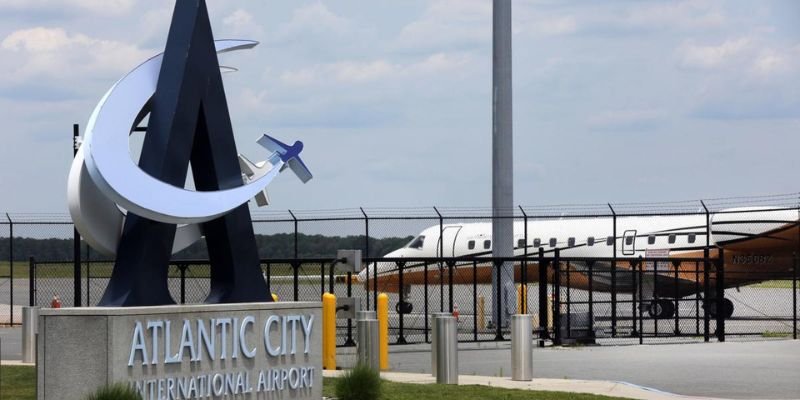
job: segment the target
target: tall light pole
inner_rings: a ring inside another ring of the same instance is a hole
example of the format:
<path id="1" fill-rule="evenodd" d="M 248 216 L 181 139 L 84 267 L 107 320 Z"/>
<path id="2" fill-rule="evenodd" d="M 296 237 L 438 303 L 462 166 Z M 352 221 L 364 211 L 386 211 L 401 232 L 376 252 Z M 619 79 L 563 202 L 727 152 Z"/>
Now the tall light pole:
<path id="1" fill-rule="evenodd" d="M 492 236 L 492 256 L 497 257 L 513 257 L 513 162 L 512 121 L 512 55 L 511 0 L 493 0 L 493 69 L 492 108 L 493 112 L 492 151 L 492 211 L 493 215 Z M 508 315 L 515 313 L 513 263 L 507 262 L 496 267 L 492 282 L 493 300 L 493 317 L 498 327 L 508 325 Z"/>

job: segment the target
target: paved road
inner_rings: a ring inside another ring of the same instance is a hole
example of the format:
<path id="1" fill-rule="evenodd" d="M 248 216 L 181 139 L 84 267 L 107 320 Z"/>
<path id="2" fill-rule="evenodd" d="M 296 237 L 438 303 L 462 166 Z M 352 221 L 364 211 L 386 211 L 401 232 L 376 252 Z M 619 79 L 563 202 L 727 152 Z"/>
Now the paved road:
<path id="1" fill-rule="evenodd" d="M 21 340 L 21 328 L 0 328 L 0 352 L 0 360 L 16 360 L 18 361 L 22 359 L 21 348 L 22 347 Z"/>
<path id="2" fill-rule="evenodd" d="M 534 377 L 539 378 L 562 378 L 622 381 L 684 395 L 745 399 L 762 398 L 800 399 L 800 341 L 782 340 L 763 342 L 736 342 L 697 344 L 586 347 L 572 348 L 537 348 L 534 352 Z M 508 349 L 460 350 L 459 357 L 460 373 L 495 376 L 510 376 L 510 358 Z M 411 352 L 397 352 L 390 356 L 392 370 L 400 372 L 430 372 L 430 353 L 426 350 Z"/>

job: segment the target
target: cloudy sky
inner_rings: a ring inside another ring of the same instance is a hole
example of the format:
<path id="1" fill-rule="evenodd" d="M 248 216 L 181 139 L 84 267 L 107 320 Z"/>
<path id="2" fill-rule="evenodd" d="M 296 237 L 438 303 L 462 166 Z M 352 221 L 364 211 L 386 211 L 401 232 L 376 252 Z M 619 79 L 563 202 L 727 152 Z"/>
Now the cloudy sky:
<path id="1" fill-rule="evenodd" d="M 800 1 L 521 1 L 513 2 L 515 202 L 526 205 L 671 200 L 797 192 L 800 184 Z M 380 1 L 208 1 L 216 38 L 249 38 L 262 43 L 253 50 L 223 56 L 220 61 L 241 71 L 224 75 L 239 151 L 256 160 L 267 156 L 253 141 L 262 133 L 306 142 L 305 159 L 316 178 L 304 186 L 286 173 L 269 186 L 274 209 L 313 209 L 422 206 L 490 206 L 491 197 L 491 1 L 483 0 Z M 71 160 L 71 123 L 84 125 L 96 102 L 116 79 L 148 57 L 163 50 L 174 2 L 159 0 L 0 0 L 0 112 L 2 116 L 0 159 L 0 211 L 65 213 L 65 185 Z"/>

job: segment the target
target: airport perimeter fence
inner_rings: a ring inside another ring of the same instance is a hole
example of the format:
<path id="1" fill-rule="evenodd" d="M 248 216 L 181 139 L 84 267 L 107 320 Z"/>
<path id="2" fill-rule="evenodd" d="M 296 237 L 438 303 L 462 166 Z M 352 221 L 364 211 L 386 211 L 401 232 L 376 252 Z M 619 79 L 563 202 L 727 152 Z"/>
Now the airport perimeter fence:
<path id="1" fill-rule="evenodd" d="M 794 257 L 775 259 L 784 268 L 780 271 L 743 271 L 732 263 L 717 280 L 718 248 L 710 242 L 713 217 L 731 213 L 757 231 L 772 224 L 757 217 L 765 209 L 800 213 L 797 194 L 761 198 L 719 199 L 714 201 L 588 206 L 519 207 L 511 218 L 524 227 L 539 221 L 600 221 L 604 228 L 596 236 L 599 243 L 612 235 L 615 257 L 577 258 L 556 253 L 575 246 L 574 237 L 547 238 L 534 231 L 515 232 L 515 248 L 524 243 L 524 252 L 513 260 L 517 286 L 525 280 L 524 290 L 518 286 L 498 300 L 490 282 L 494 264 L 490 248 L 475 257 L 457 257 L 439 241 L 436 257 L 417 260 L 420 265 L 412 267 L 410 258 L 397 262 L 382 256 L 402 246 L 428 228 L 448 237 L 450 226 L 493 221 L 490 210 L 461 208 L 365 209 L 319 211 L 253 212 L 253 219 L 264 273 L 272 291 L 282 300 L 318 300 L 321 293 L 331 289 L 338 297 L 357 296 L 363 309 L 375 308 L 376 292 L 337 273 L 330 280 L 330 266 L 338 248 L 362 249 L 365 265 L 382 266 L 401 263 L 395 274 L 395 287 L 389 289 L 392 344 L 429 342 L 429 313 L 441 311 L 459 313 L 459 339 L 463 341 L 506 340 L 509 335 L 502 324 L 495 324 L 496 303 L 505 311 L 526 308 L 533 316 L 541 338 L 555 343 L 585 340 L 588 331 L 600 343 L 625 343 L 696 340 L 723 338 L 791 338 L 797 336 L 798 284 Z M 0 222 L 0 260 L 0 283 L 0 323 L 20 323 L 22 304 L 49 305 L 55 295 L 66 306 L 95 305 L 100 300 L 114 266 L 74 237 L 73 226 L 66 216 L 6 215 L 7 222 Z M 170 263 L 169 289 L 177 303 L 202 303 L 209 290 L 209 267 L 203 244 L 196 244 Z M 629 226 L 635 218 L 671 216 L 698 220 L 698 233 L 679 232 L 665 233 L 630 232 Z M 630 256 L 623 253 L 644 243 L 677 240 L 696 244 L 675 269 L 675 259 L 656 252 Z M 719 295 L 736 307 L 732 316 L 719 322 L 707 303 Z M 352 344 L 352 324 L 341 319 L 340 345 Z M 743 205 L 762 206 L 748 222 L 747 212 L 728 210 Z M 538 264 L 546 265 L 547 284 L 540 284 Z M 672 309 L 657 318 L 650 315 L 650 310 Z M 724 280 L 743 282 L 739 285 L 727 285 Z M 796 216 L 793 231 L 800 237 Z M 722 282 L 722 296 L 716 289 L 717 282 Z M 427 273 L 411 273 L 415 267 Z"/>

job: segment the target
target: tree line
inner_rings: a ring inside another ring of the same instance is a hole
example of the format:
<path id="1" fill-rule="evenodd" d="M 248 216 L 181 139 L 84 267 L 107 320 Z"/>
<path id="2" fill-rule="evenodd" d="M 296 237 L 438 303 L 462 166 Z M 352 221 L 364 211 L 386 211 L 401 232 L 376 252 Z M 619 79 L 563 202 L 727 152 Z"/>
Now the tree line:
<path id="1" fill-rule="evenodd" d="M 283 233 L 268 235 L 255 235 L 260 257 L 264 259 L 287 259 L 294 258 L 296 250 L 298 258 L 334 258 L 338 249 L 359 249 L 364 252 L 366 244 L 364 235 L 341 236 L 310 235 L 299 233 L 297 237 L 297 245 L 295 251 L 295 237 L 293 233 Z M 39 239 L 14 237 L 13 242 L 13 257 L 15 261 L 26 261 L 31 257 L 45 261 L 67 261 L 73 259 L 73 239 Z M 375 257 L 382 256 L 403 246 L 414 237 L 369 238 L 369 257 Z M 208 259 L 208 254 L 205 240 L 201 240 L 173 256 L 174 260 L 189 259 Z M 81 246 L 82 259 L 97 260 L 106 260 L 109 258 L 87 249 L 87 245 L 83 242 Z M 9 260 L 11 242 L 7 239 L 0 240 L 0 262 Z"/>

